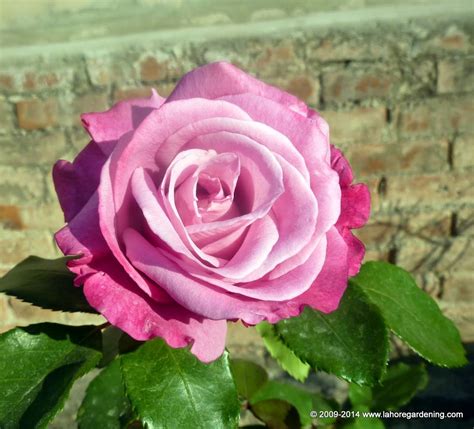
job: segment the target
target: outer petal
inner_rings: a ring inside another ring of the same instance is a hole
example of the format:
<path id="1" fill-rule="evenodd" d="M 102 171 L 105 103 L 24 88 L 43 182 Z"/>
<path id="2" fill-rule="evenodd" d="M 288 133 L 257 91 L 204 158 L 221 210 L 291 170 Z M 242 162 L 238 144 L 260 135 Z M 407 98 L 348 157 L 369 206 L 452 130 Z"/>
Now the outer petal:
<path id="1" fill-rule="evenodd" d="M 172 94 L 169 96 L 168 101 L 198 97 L 212 99 L 216 99 L 228 95 L 247 93 L 252 93 L 273 100 L 302 115 L 306 116 L 308 110 L 306 104 L 294 96 L 277 88 L 267 84 L 253 77 L 227 62 L 216 62 L 199 67 L 186 74 L 179 82 Z"/>
<path id="2" fill-rule="evenodd" d="M 356 237 L 352 233 L 349 229 L 343 228 L 340 232 L 348 247 L 348 270 L 349 276 L 353 276 L 358 273 L 363 259 L 365 254 L 365 247 L 363 243 Z"/>
<path id="3" fill-rule="evenodd" d="M 367 223 L 370 213 L 370 195 L 368 187 L 364 184 L 356 184 L 342 189 L 341 202 L 341 214 L 336 225 L 343 225 L 352 228 L 359 228 L 363 226 Z"/>
<path id="4" fill-rule="evenodd" d="M 100 145 L 93 141 L 85 147 L 75 159 L 73 163 L 62 160 L 57 161 L 53 168 L 53 179 L 55 187 L 63 211 L 67 223 L 83 208 L 96 190 L 99 183 L 101 170 L 108 157 L 113 149 L 114 144 L 108 144 Z"/>
<path id="5" fill-rule="evenodd" d="M 347 287 L 349 267 L 348 266 L 348 247 L 344 239 L 335 228 L 331 228 L 327 235 L 328 244 L 324 266 L 311 288 L 295 300 L 301 305 L 308 305 L 313 308 L 326 313 L 332 312 L 338 308 L 340 301 Z"/>
<path id="6" fill-rule="evenodd" d="M 128 132 L 136 129 L 139 125 L 148 115 L 152 111 L 160 107 L 164 103 L 165 99 L 159 96 L 154 89 L 149 99 L 134 99 L 120 102 L 107 111 L 96 113 L 86 113 L 81 116 L 84 126 L 91 136 L 96 142 L 115 141 Z"/>
<path id="7" fill-rule="evenodd" d="M 87 279 L 84 286 L 84 292 L 87 299 L 92 306 L 102 314 L 114 325 L 119 327 L 137 340 L 148 340 L 158 336 L 163 338 L 172 348 L 183 347 L 192 343 L 191 351 L 203 362 L 209 362 L 218 358 L 224 351 L 227 325 L 225 320 L 213 321 L 194 314 L 176 304 L 159 304 L 140 292 L 117 263 L 111 260 L 105 263 L 102 270 L 94 274 Z"/>

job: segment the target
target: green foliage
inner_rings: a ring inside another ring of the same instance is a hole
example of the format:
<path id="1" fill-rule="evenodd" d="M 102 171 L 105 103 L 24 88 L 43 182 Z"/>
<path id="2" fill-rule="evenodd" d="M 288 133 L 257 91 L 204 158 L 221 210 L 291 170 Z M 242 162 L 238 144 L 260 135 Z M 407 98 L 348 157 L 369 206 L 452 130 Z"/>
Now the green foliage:
<path id="1" fill-rule="evenodd" d="M 120 364 L 120 359 L 116 359 L 109 364 L 90 384 L 87 390 L 86 395 L 78 412 L 77 418 L 79 429 L 120 429 L 127 423 L 131 416 L 131 406 L 126 396 L 125 391 Z"/>
<path id="2" fill-rule="evenodd" d="M 262 322 L 255 327 L 261 335 L 265 345 L 270 354 L 287 373 L 300 382 L 304 382 L 308 376 L 311 367 L 306 363 L 301 361 L 290 348 L 288 348 L 278 336 L 275 331 L 274 326 L 266 322 Z"/>
<path id="3" fill-rule="evenodd" d="M 210 428 L 234 428 L 238 423 L 240 407 L 236 389 L 230 369 L 228 354 L 224 353 L 222 357 L 210 364 L 202 363 L 186 349 L 171 349 L 162 339 L 155 339 L 147 342 L 135 351 L 122 357 L 122 370 L 127 394 L 134 409 L 142 421 L 149 428 L 173 428 L 188 427 L 205 429 Z"/>
<path id="4" fill-rule="evenodd" d="M 66 262 L 74 258 L 71 257 L 65 257 L 53 260 L 49 260 L 34 256 L 30 256 L 17 265 L 0 279 L 0 292 L 11 295 L 40 307 L 47 309 L 74 312 L 78 311 L 80 312 L 97 313 L 88 303 L 83 295 L 82 288 L 74 286 L 73 282 L 74 276 L 66 267 Z"/>
<path id="5" fill-rule="evenodd" d="M 313 395 L 309 392 L 297 386 L 287 383 L 275 381 L 269 381 L 251 397 L 250 402 L 252 406 L 259 402 L 269 400 L 278 400 L 285 401 L 292 405 L 298 412 L 301 423 L 303 425 L 311 424 L 311 420 L 310 413 L 313 408 Z"/>
<path id="6" fill-rule="evenodd" d="M 351 286 L 358 285 L 366 295 L 380 310 L 387 324 L 393 332 L 409 345 L 413 350 L 429 361 L 441 366 L 454 367 L 463 365 L 467 362 L 458 330 L 452 322 L 443 315 L 435 301 L 418 287 L 409 273 L 399 267 L 383 262 L 368 262 L 362 266 L 359 274 L 350 281 Z"/>
<path id="7" fill-rule="evenodd" d="M 250 399 L 254 393 L 268 381 L 268 374 L 262 367 L 253 362 L 241 359 L 233 359 L 231 362 L 231 369 L 235 384 L 239 395 L 246 399 Z"/>
<path id="8" fill-rule="evenodd" d="M 350 386 L 349 397 L 354 406 L 366 406 L 373 410 L 395 410 L 409 402 L 417 392 L 425 388 L 428 381 L 428 374 L 423 364 L 413 365 L 412 366 L 402 363 L 400 363 L 389 367 L 387 372 L 382 379 L 381 384 L 371 388 L 352 385 Z"/>
<path id="9" fill-rule="evenodd" d="M 309 363 L 312 367 L 332 373 L 351 382 L 372 385 L 378 382 L 385 370 L 389 349 L 388 334 L 383 320 L 377 308 L 365 298 L 357 286 L 351 285 L 346 291 L 337 310 L 329 314 L 324 314 L 307 307 L 299 317 L 283 320 L 275 326 L 278 334 L 289 348 L 302 360 Z"/>
<path id="10" fill-rule="evenodd" d="M 24 328 L 16 328 L 0 336 L 0 390 L 2 394 L 0 401 L 0 428 L 44 428 L 62 408 L 74 381 L 97 365 L 101 357 L 100 329 L 94 326 L 73 327 L 51 324 L 39 324 Z"/>

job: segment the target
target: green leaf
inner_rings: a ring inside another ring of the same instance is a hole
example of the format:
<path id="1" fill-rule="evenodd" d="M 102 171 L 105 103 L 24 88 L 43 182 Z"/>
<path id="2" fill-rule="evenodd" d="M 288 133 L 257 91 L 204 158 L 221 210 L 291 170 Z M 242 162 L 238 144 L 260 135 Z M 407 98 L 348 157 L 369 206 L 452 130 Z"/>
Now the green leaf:
<path id="1" fill-rule="evenodd" d="M 313 367 L 332 373 L 351 382 L 373 385 L 379 381 L 385 370 L 389 349 L 388 334 L 382 317 L 376 307 L 369 302 L 357 286 L 351 285 L 346 291 L 337 310 L 329 314 L 325 314 L 306 308 L 300 316 L 284 320 L 275 325 L 278 334 L 288 346 L 299 358 L 308 363 Z"/>
<path id="2" fill-rule="evenodd" d="M 79 429 L 120 429 L 123 425 L 123 421 L 128 421 L 131 416 L 131 406 L 125 394 L 125 392 L 119 358 L 110 363 L 90 384 L 87 389 L 86 395 L 78 412 L 77 418 Z"/>
<path id="3" fill-rule="evenodd" d="M 428 374 L 423 364 L 411 365 L 400 363 L 390 367 L 382 380 L 382 385 L 373 387 L 372 400 L 372 405 L 371 409 L 378 410 L 395 410 L 409 402 L 418 391 L 424 389 L 428 382 Z"/>
<path id="4" fill-rule="evenodd" d="M 372 388 L 367 386 L 360 386 L 350 382 L 348 395 L 351 402 L 354 407 L 364 406 L 365 407 L 370 407 L 372 404 Z"/>
<path id="5" fill-rule="evenodd" d="M 313 408 L 313 397 L 312 393 L 293 385 L 286 383 L 275 381 L 269 381 L 252 396 L 249 404 L 254 405 L 260 401 L 271 400 L 275 399 L 285 401 L 295 407 L 298 412 L 300 419 L 302 425 L 312 424 L 310 414 Z"/>
<path id="6" fill-rule="evenodd" d="M 74 381 L 96 366 L 101 357 L 101 343 L 100 329 L 94 326 L 73 327 L 51 324 L 40 324 L 9 331 L 0 336 L 0 393 L 0 428 L 44 428 L 62 408 Z"/>
<path id="7" fill-rule="evenodd" d="M 304 382 L 308 376 L 311 367 L 306 363 L 302 362 L 294 353 L 291 349 L 288 348 L 278 336 L 275 331 L 274 326 L 266 322 L 262 322 L 255 327 L 261 335 L 265 345 L 270 354 L 287 373 L 300 382 Z"/>
<path id="8" fill-rule="evenodd" d="M 230 363 L 235 384 L 239 395 L 246 399 L 251 398 L 254 393 L 263 385 L 268 381 L 268 373 L 260 366 L 253 362 L 240 359 L 232 359 Z"/>
<path id="9" fill-rule="evenodd" d="M 340 411 L 340 405 L 336 401 L 332 399 L 328 399 L 319 394 L 313 394 L 313 403 L 312 410 L 316 412 L 318 416 L 320 416 L 319 412 L 324 411 Z M 317 417 L 316 420 L 317 423 L 323 425 L 329 425 L 335 423 L 337 419 L 336 417 Z"/>
<path id="10" fill-rule="evenodd" d="M 385 429 L 385 425 L 381 419 L 373 417 L 356 417 L 358 418 L 351 419 L 344 422 L 341 427 L 344 429 Z"/>
<path id="11" fill-rule="evenodd" d="M 362 266 L 360 273 L 349 282 L 358 285 L 372 302 L 379 308 L 388 326 L 416 352 L 429 361 L 441 366 L 456 367 L 466 364 L 465 351 L 462 345 L 459 333 L 454 324 L 443 315 L 435 301 L 418 287 L 409 273 L 399 267 L 383 262 L 368 262 Z"/>
<path id="12" fill-rule="evenodd" d="M 148 428 L 173 428 L 188 427 L 205 429 L 210 428 L 232 428 L 236 426 L 239 418 L 240 404 L 230 369 L 228 354 L 209 364 L 202 363 L 187 349 L 174 349 L 168 346 L 160 339 L 155 339 L 144 344 L 134 352 L 125 355 L 121 358 L 123 375 L 127 394 L 135 411 Z"/>
<path id="13" fill-rule="evenodd" d="M 44 259 L 36 256 L 29 256 L 12 269 L 0 279 L 0 292 L 13 296 L 37 306 L 47 309 L 71 312 L 79 312 L 98 313 L 88 303 L 83 294 L 82 288 L 74 286 L 73 282 L 74 276 L 66 267 L 66 262 L 73 257 L 65 257 L 53 260 Z"/>
<path id="14" fill-rule="evenodd" d="M 287 401 L 274 399 L 276 400 L 270 400 L 260 401 L 251 406 L 251 410 L 255 416 L 267 425 L 266 427 L 273 429 L 287 429 L 300 428 L 301 426 L 296 410 Z"/>

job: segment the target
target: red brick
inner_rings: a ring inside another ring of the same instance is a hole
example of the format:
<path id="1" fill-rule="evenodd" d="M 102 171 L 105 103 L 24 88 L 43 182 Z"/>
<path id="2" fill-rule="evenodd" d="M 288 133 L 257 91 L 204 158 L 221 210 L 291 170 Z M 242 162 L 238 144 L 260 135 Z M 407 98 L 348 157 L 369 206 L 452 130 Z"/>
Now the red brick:
<path id="1" fill-rule="evenodd" d="M 425 140 L 410 142 L 399 142 L 391 144 L 381 144 L 349 145 L 344 151 L 358 177 L 381 174 L 405 172 L 413 171 L 426 172 L 446 170 L 448 167 L 448 144 L 447 140 L 440 140 L 436 142 Z"/>
<path id="2" fill-rule="evenodd" d="M 454 143 L 453 152 L 453 165 L 455 169 L 459 169 L 466 168 L 474 166 L 474 136 L 470 135 L 466 135 L 456 138 Z"/>
<path id="3" fill-rule="evenodd" d="M 391 206 L 403 207 L 416 206 L 420 208 L 425 207 L 431 207 L 442 204 L 455 204 L 460 205 L 474 202 L 474 194 L 472 191 L 472 174 L 466 173 L 445 173 L 441 174 L 428 174 L 409 176 L 387 176 L 387 189 L 385 201 Z"/>
<path id="4" fill-rule="evenodd" d="M 367 70 L 361 70 L 354 68 L 329 71 L 322 75 L 322 93 L 323 97 L 326 102 L 341 102 L 351 100 L 360 100 L 368 98 L 387 98 L 394 93 L 400 79 L 399 77 L 384 70 L 375 68 Z"/>
<path id="5" fill-rule="evenodd" d="M 140 79 L 145 82 L 159 81 L 167 79 L 175 79 L 180 78 L 185 71 L 183 65 L 170 55 L 161 52 L 156 54 L 146 56 L 141 59 L 138 64 Z"/>
<path id="6" fill-rule="evenodd" d="M 114 90 L 114 100 L 115 102 L 132 99 L 143 98 L 149 98 L 151 95 L 151 87 L 140 87 L 122 88 Z"/>
<path id="7" fill-rule="evenodd" d="M 440 50 L 442 51 L 457 52 L 464 52 L 470 49 L 470 39 L 468 34 L 461 29 L 454 25 L 448 27 L 444 33 L 432 39 L 428 43 L 428 45 L 435 49 L 435 53 L 439 54 Z"/>
<path id="8" fill-rule="evenodd" d="M 266 78 L 264 82 L 277 87 L 286 91 L 302 100 L 308 104 L 313 105 L 319 104 L 320 89 L 319 80 L 313 78 L 306 74 L 298 74 L 294 76 L 290 75 L 283 78 Z"/>
<path id="9" fill-rule="evenodd" d="M 109 105 L 108 96 L 105 94 L 85 94 L 74 99 L 72 103 L 72 112 L 73 116 L 72 119 L 74 124 L 78 125 L 82 125 L 80 117 L 81 113 L 96 112 L 101 112 L 109 109 Z"/>
<path id="10" fill-rule="evenodd" d="M 319 100 L 319 83 L 308 76 L 302 75 L 290 79 L 285 88 L 288 92 L 309 104 L 317 104 Z"/>
<path id="11" fill-rule="evenodd" d="M 465 93 L 474 90 L 474 58 L 464 57 L 462 58 L 445 60 L 441 60 L 438 65 L 438 74 L 437 89 L 439 93 L 452 93 L 461 92 Z"/>
<path id="12" fill-rule="evenodd" d="M 164 79 L 166 76 L 166 65 L 158 62 L 154 57 L 148 57 L 141 61 L 140 65 L 140 69 L 141 79 L 144 81 L 155 81 Z"/>
<path id="13" fill-rule="evenodd" d="M 436 98 L 430 99 L 423 103 L 413 107 L 406 106 L 399 108 L 399 121 L 400 132 L 402 136 L 422 135 L 430 134 L 443 135 L 451 135 L 456 132 L 474 132 L 474 121 L 472 121 L 474 113 L 474 103 L 471 97 L 462 96 L 454 99 L 448 99 Z"/>
<path id="14" fill-rule="evenodd" d="M 20 212 L 18 207 L 9 205 L 0 205 L 0 226 L 5 229 L 10 229 L 19 230 L 23 229 L 23 224 L 21 218 Z"/>
<path id="15" fill-rule="evenodd" d="M 336 111 L 326 110 L 321 112 L 322 115 L 330 125 L 331 141 L 334 145 L 345 142 L 380 142 L 383 130 L 386 124 L 386 109 L 383 107 L 372 108 L 368 107 L 358 107 L 349 111 Z"/>
<path id="16" fill-rule="evenodd" d="M 306 49 L 306 56 L 311 60 L 322 62 L 352 60 L 372 60 L 387 57 L 390 51 L 386 45 L 378 39 L 373 38 L 369 38 L 365 40 L 359 39 L 355 37 L 351 37 L 345 40 L 339 40 L 335 38 L 327 37 L 320 41 L 312 42 L 308 42 Z"/>
<path id="17" fill-rule="evenodd" d="M 59 124 L 59 110 L 58 101 L 54 98 L 50 98 L 45 100 L 35 99 L 23 100 L 16 103 L 17 115 L 19 126 L 24 129 L 29 130 L 42 129 L 52 127 Z"/>
<path id="18" fill-rule="evenodd" d="M 1 90 L 10 91 L 14 90 L 16 85 L 15 84 L 15 76 L 12 74 L 5 73 L 1 73 L 0 76 L 0 88 Z"/>
<path id="19" fill-rule="evenodd" d="M 304 64 L 297 56 L 293 42 L 288 40 L 287 40 L 276 43 L 271 42 L 266 44 L 258 43 L 250 47 L 250 50 L 254 50 L 257 55 L 255 60 L 251 61 L 247 69 L 256 72 L 260 77 L 265 78 L 270 77 L 275 78 L 284 76 L 288 73 L 293 74 L 297 72 L 301 72 L 304 68 Z"/>

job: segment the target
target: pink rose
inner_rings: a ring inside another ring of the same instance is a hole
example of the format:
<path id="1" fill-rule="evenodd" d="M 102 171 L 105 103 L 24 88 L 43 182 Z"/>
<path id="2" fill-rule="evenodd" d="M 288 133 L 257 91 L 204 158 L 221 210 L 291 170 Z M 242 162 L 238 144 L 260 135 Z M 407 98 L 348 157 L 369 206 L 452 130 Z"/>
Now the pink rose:
<path id="1" fill-rule="evenodd" d="M 52 174 L 67 225 L 54 236 L 65 255 L 82 254 L 81 258 L 68 262 L 77 285 L 82 285 L 87 301 L 112 323 L 140 341 L 162 336 L 171 347 L 192 346 L 191 350 L 201 361 L 215 360 L 224 350 L 227 320 L 241 320 L 249 326 L 266 319 L 271 323 L 299 314 L 306 305 L 324 312 L 335 311 L 346 287 L 348 277 L 357 273 L 364 253 L 364 245 L 351 234 L 351 229 L 364 226 L 369 214 L 370 198 L 365 184 L 352 185 L 352 170 L 340 152 L 330 146 L 328 125 L 320 116 L 295 97 L 250 76 L 230 64 L 221 62 L 197 68 L 183 77 L 170 97 L 163 99 L 154 92 L 150 98 L 120 102 L 107 112 L 83 114 L 83 124 L 93 139 L 73 162 L 57 161 Z"/>

